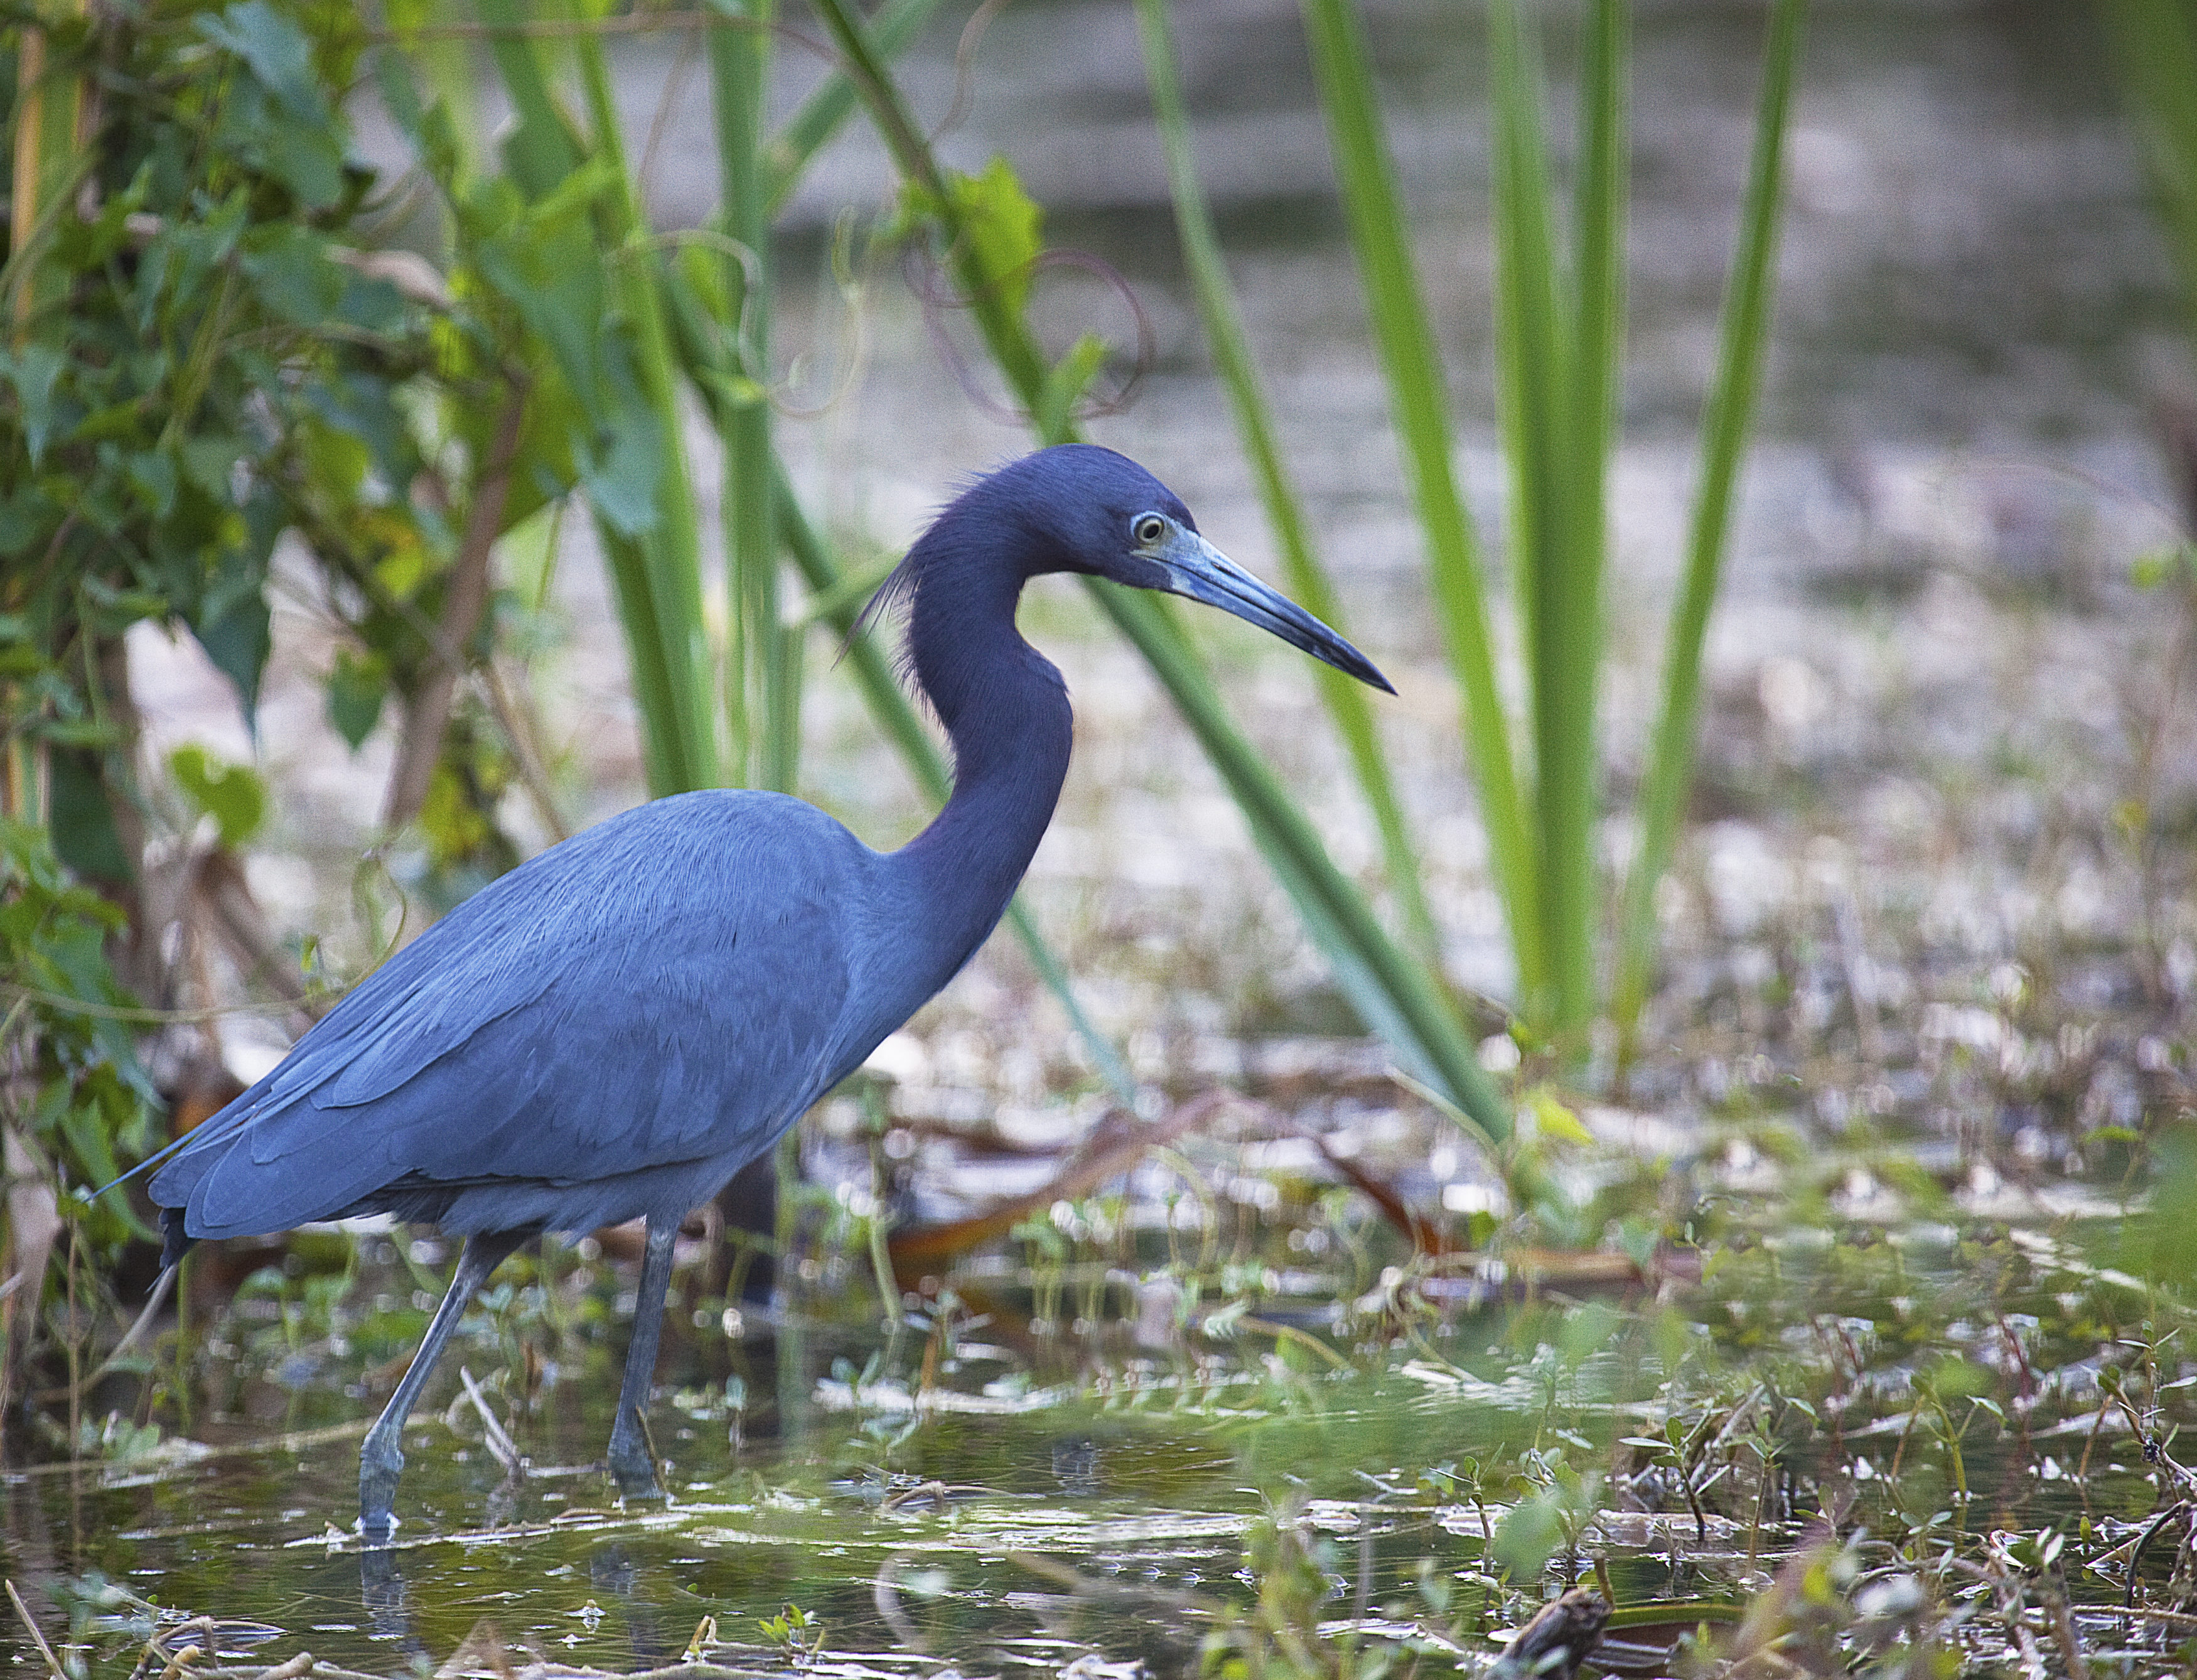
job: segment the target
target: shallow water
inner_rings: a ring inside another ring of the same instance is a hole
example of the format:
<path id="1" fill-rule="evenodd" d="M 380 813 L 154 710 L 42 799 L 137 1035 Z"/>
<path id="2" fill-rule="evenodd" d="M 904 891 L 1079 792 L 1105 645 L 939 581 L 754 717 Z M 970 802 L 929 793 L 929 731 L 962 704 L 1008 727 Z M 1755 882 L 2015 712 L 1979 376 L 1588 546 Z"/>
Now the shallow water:
<path id="1" fill-rule="evenodd" d="M 359 1361 L 300 1342 L 316 1374 L 287 1393 L 247 1382 L 237 1403 L 289 1428 L 217 1422 L 147 1457 L 9 1476 L 6 1572 L 33 1596 L 79 1606 L 74 1636 L 100 1661 L 127 1664 L 154 1626 L 143 1608 L 98 1602 L 90 1571 L 159 1606 L 167 1649 L 195 1637 L 182 1621 L 211 1614 L 225 1657 L 273 1664 L 304 1650 L 339 1666 L 387 1673 L 498 1641 L 513 1656 L 632 1671 L 679 1660 L 706 1617 L 713 1661 L 770 1666 L 788 1654 L 760 1625 L 794 1605 L 815 1622 L 828 1671 L 1060 1670 L 1081 1656 L 1195 1672 L 1199 1642 L 1289 1574 L 1274 1559 L 1275 1518 L 1318 1576 L 1307 1614 L 1320 1625 L 1473 1649 L 1594 1559 L 1620 1599 L 1748 1600 L 1766 1588 L 1817 1510 L 1837 1510 L 1880 1575 L 1985 1554 L 1987 1535 L 2067 1532 L 2074 1602 L 2102 1609 L 2122 1597 L 2114 1558 L 2161 1505 L 2161 1475 L 2100 1387 L 2096 1336 L 2112 1315 L 2141 1310 L 2073 1244 L 1939 1227 L 1731 1244 L 1714 1284 L 1586 1292 L 1460 1313 L 1424 1305 L 1458 1294 L 1431 1277 L 1393 1346 L 1338 1372 L 1272 1327 L 1295 1319 L 1348 1347 L 1332 1314 L 1252 1299 L 1254 1335 L 1215 1312 L 1171 1347 L 1137 1349 L 1132 1321 L 1110 1318 L 1068 1342 L 1034 1341 L 1015 1308 L 1083 1280 L 1025 1272 L 994 1277 L 1002 1316 L 885 1336 L 861 1324 L 804 1318 L 731 1341 L 713 1324 L 672 1349 L 651 1417 L 672 1501 L 621 1509 L 597 1468 L 616 1351 L 588 1334 L 512 1426 L 528 1468 L 510 1479 L 484 1447 L 454 1366 L 487 1370 L 495 1393 L 509 1318 L 477 1313 L 409 1431 L 397 1545 L 362 1553 L 353 1536 L 357 1441 L 370 1405 L 354 1386 Z M 1489 1578 L 1519 1509 L 1595 1477 L 1573 1500 L 1580 1559 L 1552 1542 L 1504 1595 Z M 1643 1451 L 1671 1418 L 1731 1438 L 1695 1463 L 1690 1497 Z M 2184 1360 L 2151 1373 L 2161 1440 L 2187 1409 Z M 2164 1544 L 2142 1573 L 2161 1584 L 2176 1547 Z"/>

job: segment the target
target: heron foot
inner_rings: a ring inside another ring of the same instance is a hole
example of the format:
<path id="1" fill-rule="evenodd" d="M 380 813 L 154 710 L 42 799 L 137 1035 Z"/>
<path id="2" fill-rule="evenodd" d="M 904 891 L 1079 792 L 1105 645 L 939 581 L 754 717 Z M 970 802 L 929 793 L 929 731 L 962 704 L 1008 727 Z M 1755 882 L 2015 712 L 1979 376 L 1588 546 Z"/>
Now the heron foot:
<path id="1" fill-rule="evenodd" d="M 397 1525 L 393 1511 L 394 1495 L 405 1460 L 397 1443 L 397 1431 L 385 1432 L 378 1427 L 368 1434 L 362 1446 L 360 1466 L 360 1533 L 368 1546 L 388 1545 Z"/>
<path id="2" fill-rule="evenodd" d="M 606 1454 L 607 1468 L 623 1498 L 631 1500 L 661 1500 L 666 1498 L 658 1474 L 656 1459 L 646 1421 L 637 1407 L 622 1411 L 612 1432 Z"/>

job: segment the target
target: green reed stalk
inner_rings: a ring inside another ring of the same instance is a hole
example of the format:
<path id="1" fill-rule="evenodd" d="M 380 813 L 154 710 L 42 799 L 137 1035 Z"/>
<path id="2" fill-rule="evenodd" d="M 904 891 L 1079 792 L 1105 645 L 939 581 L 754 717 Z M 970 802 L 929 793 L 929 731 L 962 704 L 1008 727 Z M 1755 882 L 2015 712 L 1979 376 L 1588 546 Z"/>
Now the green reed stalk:
<path id="1" fill-rule="evenodd" d="M 1302 0 L 1313 63 L 1352 240 L 1426 547 L 1430 581 L 1462 697 L 1464 730 L 1489 840 L 1493 873 L 1510 923 L 1521 995 L 1533 1013 L 1548 996 L 1552 968 L 1541 930 L 1539 872 L 1498 686 L 1476 538 L 1455 478 L 1442 363 L 1415 273 L 1405 208 L 1379 122 L 1362 26 L 1349 0 Z"/>
<path id="2" fill-rule="evenodd" d="M 1196 168 L 1164 0 L 1135 0 L 1150 90 L 1164 152 L 1179 235 L 1203 323 L 1281 553 L 1290 591 L 1310 611 L 1342 633 L 1348 634 L 1339 600 L 1313 546 L 1305 511 L 1282 459 L 1270 405 L 1257 370 Z M 1320 665 L 1313 675 L 1343 742 L 1382 838 L 1388 874 L 1405 926 L 1423 961 L 1439 966 L 1440 937 L 1421 883 L 1418 857 L 1383 756 L 1366 690 L 1345 675 Z"/>
<path id="3" fill-rule="evenodd" d="M 603 242 L 612 252 L 606 289 L 616 310 L 632 327 L 639 408 L 620 411 L 610 392 L 576 390 L 583 407 L 644 428 L 655 449 L 655 520 L 640 533 L 623 532 L 596 509 L 595 521 L 610 571 L 627 644 L 648 785 L 657 796 L 716 785 L 717 773 L 711 681 L 702 606 L 696 521 L 664 327 L 647 271 L 653 260 L 623 155 L 599 42 L 583 35 L 576 44 L 600 153 L 612 166 L 596 202 Z M 490 49 L 513 109 L 515 124 L 502 148 L 513 181 L 530 200 L 548 199 L 589 161 L 589 151 L 554 99 L 536 45 L 524 32 L 530 13 L 522 0 L 480 0 L 480 16 L 491 27 Z"/>
<path id="4" fill-rule="evenodd" d="M 648 575 L 655 631 L 687 679 L 675 693 L 680 761 L 664 767 L 672 785 L 651 786 L 656 795 L 717 785 L 720 780 L 711 702 L 710 663 L 700 582 L 699 520 L 692 486 L 670 336 L 652 272 L 658 263 L 623 151 L 602 42 L 584 33 L 573 40 L 596 154 L 606 164 L 610 183 L 601 200 L 610 249 L 612 295 L 634 331 L 637 382 L 658 431 L 659 455 L 655 522 L 637 540 Z"/>
<path id="5" fill-rule="evenodd" d="M 1608 484 L 1614 460 L 1626 345 L 1626 273 L 1625 240 L 1630 173 L 1631 0 L 1592 0 L 1582 50 L 1574 211 L 1571 416 L 1577 466 L 1571 474 L 1569 579 L 1554 595 L 1568 609 L 1566 629 L 1544 640 L 1549 656 L 1536 673 L 1536 688 L 1562 686 L 1556 726 L 1545 731 L 1536 753 L 1545 820 L 1551 832 L 1552 919 L 1570 953 L 1560 993 L 1576 1005 L 1562 1023 L 1577 1034 L 1597 1012 L 1595 943 L 1606 926 L 1593 845 L 1602 803 L 1597 700 L 1606 640 L 1603 583 L 1609 553 Z"/>
<path id="6" fill-rule="evenodd" d="M 1507 542 L 1522 633 L 1534 756 L 1533 837 L 1539 866 L 1537 899 L 1522 911 L 1538 921 L 1534 936 L 1547 965 L 1547 990 L 1539 994 L 1522 979 L 1521 1002 L 1526 1020 L 1542 1032 L 1566 1030 L 1578 1022 L 1575 956 L 1562 939 L 1578 910 L 1573 882 L 1562 868 L 1572 850 L 1551 828 L 1549 804 L 1558 791 L 1556 766 L 1542 762 L 1562 728 L 1562 686 L 1547 679 L 1552 645 L 1562 638 L 1572 609 L 1556 588 L 1569 553 L 1570 336 L 1563 314 L 1555 244 L 1553 199 L 1539 96 L 1541 69 L 1510 0 L 1491 0 L 1489 52 L 1496 269 L 1496 340 L 1510 490 Z"/>
<path id="7" fill-rule="evenodd" d="M 423 38 L 415 29 L 400 25 L 392 29 L 397 46 L 417 70 L 432 102 L 439 102 L 451 117 L 449 136 L 457 154 L 453 183 L 462 193 L 487 167 L 484 148 L 486 130 L 479 114 L 480 67 L 476 56 L 476 43 L 461 35 L 446 36 L 438 32 Z M 462 0 L 431 0 L 417 24 L 443 26 L 471 20 L 473 9 Z"/>
<path id="8" fill-rule="evenodd" d="M 1525 648 L 1534 754 L 1534 832 L 1540 866 L 1542 940 L 1551 964 L 1551 994 L 1545 1023 L 1573 1051 L 1595 1012 L 1594 941 L 1597 895 L 1593 851 L 1599 805 L 1596 715 L 1603 643 L 1602 584 L 1606 543 L 1606 495 L 1615 397 L 1621 375 L 1627 32 L 1623 0 L 1594 0 L 1583 43 L 1579 177 L 1574 202 L 1574 265 L 1568 279 L 1558 252 L 1553 167 L 1540 104 L 1541 66 L 1516 0 L 1491 0 L 1489 51 L 1497 267 L 1497 338 L 1511 489 L 1509 534 Z"/>
<path id="9" fill-rule="evenodd" d="M 69 282 L 67 269 L 49 259 L 51 245 L 89 160 L 78 135 L 86 78 L 79 72 L 52 63 L 47 27 L 34 25 L 17 29 L 14 40 L 15 72 L 9 177 L 9 256 L 0 269 L 0 344 L 15 347 L 26 334 L 35 314 L 65 303 Z M 0 744 L 0 816 L 42 825 L 52 820 L 44 744 L 13 732 Z M 0 578 L 0 613 L 14 613 L 27 588 L 16 575 Z M 11 715 L 19 699 L 14 672 L 0 680 L 0 700 Z M 55 9 L 53 24 L 72 26 L 81 16 L 80 4 Z"/>
<path id="10" fill-rule="evenodd" d="M 761 159 L 773 0 L 715 0 L 727 23 L 706 30 L 726 235 L 732 244 L 722 262 L 733 343 L 741 364 L 743 401 L 724 407 L 719 427 L 725 461 L 721 508 L 732 614 L 724 687 L 735 759 L 747 784 L 790 792 L 793 785 L 799 748 L 799 640 L 781 623 L 774 516 L 769 385 L 770 211 Z"/>
<path id="11" fill-rule="evenodd" d="M 21 335 L 34 312 L 62 302 L 68 284 L 65 266 L 43 259 L 69 210 L 73 189 L 82 177 L 84 148 L 79 130 L 88 78 L 80 70 L 57 61 L 49 31 L 73 32 L 82 26 L 83 0 L 71 0 L 51 8 L 44 22 L 29 21 L 14 32 L 15 85 L 12 103 L 9 258 L 6 267 L 4 339 L 11 345 Z"/>
<path id="12" fill-rule="evenodd" d="M 1701 466 L 1685 571 L 1673 611 L 1665 657 L 1663 699 L 1639 798 L 1641 835 L 1622 904 L 1613 1015 L 1628 1049 L 1652 973 L 1655 930 L 1655 891 L 1671 859 L 1695 764 L 1701 658 L 1709 613 L 1717 591 L 1742 455 L 1749 433 L 1769 328 L 1776 253 L 1783 207 L 1783 148 L 1799 55 L 1804 0 L 1772 0 L 1746 195 L 1725 304 L 1719 362 L 1701 421 Z"/>
<path id="13" fill-rule="evenodd" d="M 1338 871 L 1282 780 L 1238 730 L 1173 615 L 1156 596 L 1093 580 L 1093 598 L 1151 664 L 1243 810 L 1255 838 L 1354 1004 L 1418 1075 L 1453 1099 L 1494 1140 L 1509 1137 L 1510 1113 L 1475 1062 L 1472 1040 L 1437 980 L 1392 942 L 1358 889 Z M 923 194 L 944 238 L 954 270 L 992 359 L 1031 414 L 1052 414 L 1044 442 L 1068 441 L 1075 431 L 1065 408 L 1046 403 L 1048 368 L 1007 289 L 1012 276 L 989 272 L 982 245 L 972 237 L 925 136 L 882 63 L 865 23 L 849 0 L 818 0 L 819 9 L 903 176 Z"/>

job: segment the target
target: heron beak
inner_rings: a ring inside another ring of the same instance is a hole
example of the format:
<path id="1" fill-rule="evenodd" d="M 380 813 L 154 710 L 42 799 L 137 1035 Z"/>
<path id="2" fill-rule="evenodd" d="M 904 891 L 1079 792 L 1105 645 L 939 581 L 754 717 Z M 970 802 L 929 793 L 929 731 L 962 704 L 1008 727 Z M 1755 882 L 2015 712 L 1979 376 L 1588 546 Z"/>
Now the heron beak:
<path id="1" fill-rule="evenodd" d="M 1386 692 L 1396 692 L 1383 674 L 1352 645 L 1317 618 L 1238 565 L 1197 533 L 1176 527 L 1165 541 L 1144 553 L 1163 566 L 1167 576 L 1159 588 L 1220 609 L 1263 629 L 1335 669 Z"/>

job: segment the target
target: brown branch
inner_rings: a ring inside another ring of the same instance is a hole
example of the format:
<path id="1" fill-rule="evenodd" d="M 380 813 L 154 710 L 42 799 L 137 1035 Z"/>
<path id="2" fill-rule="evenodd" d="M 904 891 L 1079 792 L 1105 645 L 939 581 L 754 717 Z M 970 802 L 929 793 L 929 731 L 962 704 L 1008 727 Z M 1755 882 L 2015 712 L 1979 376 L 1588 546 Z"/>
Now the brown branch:
<path id="1" fill-rule="evenodd" d="M 310 981 L 294 957 L 277 938 L 251 891 L 239 856 L 224 847 L 215 847 L 192 860 L 188 889 L 192 903 L 214 934 L 226 945 L 247 982 L 264 983 L 310 1020 L 316 1020 L 338 1001 L 338 994 Z"/>
<path id="2" fill-rule="evenodd" d="M 1025 1219 L 1062 1201 L 1073 1202 L 1088 1195 L 1109 1179 L 1127 1172 L 1151 1149 L 1162 1146 L 1205 1122 L 1234 1095 L 1216 1091 L 1183 1104 L 1162 1120 L 1144 1125 L 1117 1111 L 1098 1125 L 1049 1182 L 1035 1190 L 997 1204 L 979 1214 L 940 1225 L 891 1232 L 887 1242 L 894 1269 L 904 1283 L 917 1274 L 918 1268 L 942 1260 L 1007 1234 Z"/>
<path id="3" fill-rule="evenodd" d="M 478 630 L 488 600 L 492 548 L 501 529 L 524 418 L 524 393 L 514 388 L 506 397 L 487 457 L 478 477 L 461 547 L 451 575 L 432 653 L 417 688 L 408 698 L 397 764 L 390 779 L 384 826 L 393 831 L 411 820 L 423 806 L 452 709 L 456 683 L 467 663 L 466 651 Z"/>
<path id="4" fill-rule="evenodd" d="M 20 1596 L 13 1580 L 5 1581 L 6 1594 L 48 1665 L 50 1673 L 59 1680 L 68 1680 L 68 1670 L 62 1665 Z"/>
<path id="5" fill-rule="evenodd" d="M 53 1176 L 26 1137 L 13 1125 L 6 1127 L 0 1151 L 3 1151 L 6 1183 L 4 1200 L 8 1225 L 5 1248 L 6 1282 L 0 1285 L 0 1402 L 14 1417 L 15 1389 L 24 1370 L 39 1319 L 43 1291 L 54 1245 L 63 1227 Z"/>

